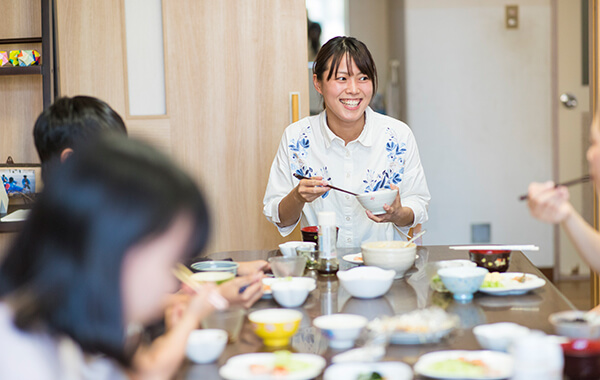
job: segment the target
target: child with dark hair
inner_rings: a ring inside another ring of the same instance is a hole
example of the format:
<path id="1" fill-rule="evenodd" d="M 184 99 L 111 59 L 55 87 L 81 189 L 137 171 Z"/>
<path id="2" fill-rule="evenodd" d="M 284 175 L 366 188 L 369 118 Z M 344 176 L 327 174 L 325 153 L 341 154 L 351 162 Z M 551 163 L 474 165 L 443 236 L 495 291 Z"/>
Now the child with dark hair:
<path id="1" fill-rule="evenodd" d="M 182 315 L 169 333 L 153 344 L 153 350 L 162 354 L 149 364 L 137 359 L 139 336 L 126 334 L 133 326 L 146 326 L 161 318 L 168 296 L 178 288 L 170 269 L 203 249 L 208 237 L 209 219 L 206 203 L 193 181 L 160 152 L 136 141 L 113 135 L 98 138 L 73 153 L 72 157 L 56 168 L 0 267 L 0 379 L 123 379 L 127 370 L 135 377 L 171 378 L 183 359 L 187 335 L 217 306 L 215 299 L 227 304 L 247 304 L 253 302 L 263 293 L 260 276 L 239 277 L 218 287 L 209 286 L 191 296 Z M 238 290 L 245 284 L 251 284 L 242 295 Z M 104 354 L 89 361 L 89 354 Z"/>
<path id="2" fill-rule="evenodd" d="M 127 131 L 124 122 L 117 112 L 112 109 L 108 104 L 97 98 L 86 96 L 76 96 L 71 98 L 65 97 L 59 99 L 41 113 L 36 121 L 33 132 L 35 145 L 42 164 L 42 175 L 44 180 L 56 165 L 65 160 L 73 151 L 78 144 L 84 143 L 104 132 L 112 132 L 127 135 Z"/>

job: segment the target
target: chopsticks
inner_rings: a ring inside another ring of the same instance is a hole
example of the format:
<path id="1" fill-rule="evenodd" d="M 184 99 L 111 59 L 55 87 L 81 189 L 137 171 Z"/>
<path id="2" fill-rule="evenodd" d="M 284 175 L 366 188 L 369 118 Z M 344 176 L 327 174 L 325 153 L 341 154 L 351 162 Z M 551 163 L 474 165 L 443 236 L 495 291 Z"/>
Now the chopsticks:
<path id="1" fill-rule="evenodd" d="M 589 175 L 588 175 L 583 176 L 583 177 L 555 185 L 555 188 L 562 186 L 567 187 L 581 183 L 583 183 L 587 182 L 591 180 L 591 176 Z M 519 198 L 520 202 L 528 199 L 528 195 L 526 193 L 525 195 L 521 195 Z"/>
<path id="2" fill-rule="evenodd" d="M 355 196 L 359 195 L 358 194 L 333 186 L 329 184 L 328 183 L 327 187 L 339 191 Z M 305 179 L 310 179 L 310 178 L 294 173 L 293 176 L 300 180 Z"/>
<path id="3" fill-rule="evenodd" d="M 450 246 L 449 249 L 454 250 L 501 250 L 522 251 L 539 251 L 539 247 L 535 245 L 465 245 L 463 246 Z"/>
<path id="4" fill-rule="evenodd" d="M 198 293 L 205 291 L 200 284 L 195 281 L 191 278 L 193 272 L 181 263 L 178 263 L 172 270 L 173 274 L 183 283 L 189 287 L 194 291 Z M 215 291 L 211 291 L 208 296 L 208 301 L 218 310 L 224 310 L 229 306 L 229 302 L 221 295 Z"/>

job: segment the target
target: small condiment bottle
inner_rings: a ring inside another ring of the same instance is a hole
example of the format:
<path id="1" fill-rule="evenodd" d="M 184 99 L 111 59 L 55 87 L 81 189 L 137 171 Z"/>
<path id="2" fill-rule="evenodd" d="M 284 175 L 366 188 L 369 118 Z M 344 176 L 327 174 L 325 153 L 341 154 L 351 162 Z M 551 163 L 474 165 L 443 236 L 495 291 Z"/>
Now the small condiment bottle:
<path id="1" fill-rule="evenodd" d="M 319 248 L 316 268 L 320 275 L 335 275 L 339 268 L 339 263 L 337 258 L 336 239 L 336 220 L 334 212 L 318 212 L 318 219 L 319 227 L 318 234 Z"/>

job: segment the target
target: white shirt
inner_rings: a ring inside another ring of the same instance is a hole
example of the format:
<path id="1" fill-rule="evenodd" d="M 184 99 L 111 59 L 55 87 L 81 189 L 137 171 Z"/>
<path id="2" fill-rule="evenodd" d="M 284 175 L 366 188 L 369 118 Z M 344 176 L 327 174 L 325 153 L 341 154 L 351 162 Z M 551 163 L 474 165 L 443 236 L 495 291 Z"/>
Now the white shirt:
<path id="1" fill-rule="evenodd" d="M 0 379 L 5 380 L 21 379 L 34 380 L 125 380 L 126 376 L 115 362 L 103 357 L 85 355 L 77 344 L 67 337 L 55 338 L 42 332 L 28 332 L 18 329 L 13 322 L 13 314 L 11 309 L 6 303 L 0 302 Z"/>
<path id="2" fill-rule="evenodd" d="M 390 183 L 398 185 L 402 206 L 411 208 L 414 213 L 413 225 L 400 228 L 405 234 L 413 226 L 426 222 L 428 218 L 427 212 L 430 196 L 414 136 L 407 125 L 395 119 L 376 113 L 367 106 L 365 127 L 359 137 L 346 145 L 343 140 L 334 134 L 327 125 L 326 112 L 300 120 L 286 128 L 272 166 L 264 200 L 264 213 L 268 220 L 275 224 L 283 236 L 290 234 L 298 224 L 279 228 L 279 203 L 299 182 L 292 174 L 297 173 L 307 177 L 321 176 L 332 185 L 358 193 L 370 192 L 389 187 Z M 398 232 L 398 227 L 391 223 L 376 223 L 368 218 L 364 209 L 353 196 L 332 190 L 312 202 L 304 205 L 300 222 L 302 227 L 317 224 L 317 213 L 321 211 L 334 211 L 339 232 L 338 247 L 356 247 L 366 241 L 406 240 L 405 236 Z"/>

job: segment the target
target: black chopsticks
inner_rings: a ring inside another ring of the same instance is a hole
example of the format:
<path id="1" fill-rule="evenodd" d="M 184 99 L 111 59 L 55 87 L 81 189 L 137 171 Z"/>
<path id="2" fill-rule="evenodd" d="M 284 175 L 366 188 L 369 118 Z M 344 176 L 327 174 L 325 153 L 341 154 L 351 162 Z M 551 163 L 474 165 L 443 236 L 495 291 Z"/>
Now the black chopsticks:
<path id="1" fill-rule="evenodd" d="M 567 187 L 581 183 L 583 183 L 587 182 L 591 180 L 591 176 L 589 175 L 588 175 L 583 176 L 583 177 L 558 184 L 555 185 L 555 188 L 561 186 Z M 528 199 L 528 195 L 526 193 L 525 195 L 521 195 L 519 198 L 520 202 Z"/>
<path id="2" fill-rule="evenodd" d="M 339 191 L 355 196 L 359 195 L 358 194 L 333 186 L 329 184 L 328 183 L 327 187 Z M 305 179 L 309 179 L 311 178 L 305 177 L 296 173 L 294 173 L 293 176 L 300 180 Z"/>

